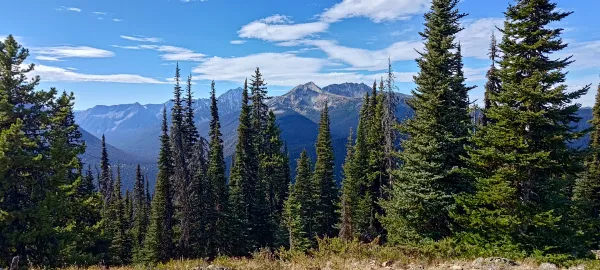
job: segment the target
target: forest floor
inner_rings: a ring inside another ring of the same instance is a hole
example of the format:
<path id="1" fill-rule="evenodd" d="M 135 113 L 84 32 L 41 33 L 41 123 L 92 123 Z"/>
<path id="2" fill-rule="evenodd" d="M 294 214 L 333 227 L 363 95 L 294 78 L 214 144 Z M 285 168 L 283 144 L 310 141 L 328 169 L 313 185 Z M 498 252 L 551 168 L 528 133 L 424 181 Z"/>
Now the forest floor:
<path id="1" fill-rule="evenodd" d="M 327 270 L 348 269 L 383 270 L 391 269 L 416 270 L 539 270 L 556 270 L 560 269 L 575 270 L 600 269 L 600 263 L 593 261 L 589 261 L 575 266 L 565 267 L 559 267 L 553 264 L 547 263 L 538 264 L 532 261 L 515 262 L 507 259 L 495 257 L 489 258 L 480 258 L 470 261 L 464 260 L 460 260 L 445 262 L 422 262 L 416 261 L 411 263 L 399 261 L 397 262 L 391 261 L 379 262 L 375 260 L 357 260 L 338 257 L 326 259 L 324 258 L 314 260 L 300 261 L 289 261 L 254 259 L 243 259 L 221 258 L 210 263 L 199 260 L 191 260 L 173 261 L 153 267 L 136 266 L 124 267 L 112 267 L 108 269 L 117 270 L 159 269 L 214 270 L 244 269 L 253 270 L 277 270 L 281 269 L 298 270 Z M 86 270 L 102 270 L 107 268 L 91 267 Z M 72 267 L 67 270 L 79 270 L 83 268 Z"/>

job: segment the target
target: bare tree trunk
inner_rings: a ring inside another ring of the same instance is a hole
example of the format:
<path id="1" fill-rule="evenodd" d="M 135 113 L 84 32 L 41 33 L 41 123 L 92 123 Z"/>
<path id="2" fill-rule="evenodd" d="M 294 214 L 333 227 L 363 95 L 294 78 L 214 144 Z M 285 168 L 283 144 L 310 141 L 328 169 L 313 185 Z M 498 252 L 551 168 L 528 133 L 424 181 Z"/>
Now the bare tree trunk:
<path id="1" fill-rule="evenodd" d="M 13 270 L 18 270 L 19 258 L 19 256 L 14 256 L 16 257 L 13 257 L 10 268 L 8 269 Z"/>

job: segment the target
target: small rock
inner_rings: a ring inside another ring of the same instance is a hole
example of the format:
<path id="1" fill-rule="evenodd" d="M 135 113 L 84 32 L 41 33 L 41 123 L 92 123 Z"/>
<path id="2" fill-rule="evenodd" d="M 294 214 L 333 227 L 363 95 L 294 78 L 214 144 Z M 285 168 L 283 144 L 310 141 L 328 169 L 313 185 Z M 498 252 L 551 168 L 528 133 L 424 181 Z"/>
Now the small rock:
<path id="1" fill-rule="evenodd" d="M 386 261 L 382 263 L 382 267 L 391 267 L 393 264 L 393 262 L 388 260 L 389 261 Z"/>
<path id="2" fill-rule="evenodd" d="M 463 270 L 463 267 L 459 265 L 454 265 L 449 269 L 454 270 Z"/>
<path id="3" fill-rule="evenodd" d="M 558 268 L 555 264 L 549 263 L 544 263 L 540 265 L 539 269 L 542 270 L 558 270 Z"/>

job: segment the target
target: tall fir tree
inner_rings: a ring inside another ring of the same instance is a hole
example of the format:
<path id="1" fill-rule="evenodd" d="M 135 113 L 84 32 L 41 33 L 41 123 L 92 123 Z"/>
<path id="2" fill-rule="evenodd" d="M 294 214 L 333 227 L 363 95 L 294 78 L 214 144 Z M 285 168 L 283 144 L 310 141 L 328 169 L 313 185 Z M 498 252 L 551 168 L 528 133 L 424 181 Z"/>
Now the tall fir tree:
<path id="1" fill-rule="evenodd" d="M 289 236 L 289 245 L 292 250 L 305 251 L 312 247 L 316 243 L 315 238 L 316 220 L 314 214 L 316 210 L 317 204 L 318 187 L 314 186 L 312 180 L 312 168 L 311 161 L 307 154 L 306 150 L 303 150 L 297 162 L 295 183 L 290 186 L 290 194 L 285 203 L 285 219 Z"/>
<path id="2" fill-rule="evenodd" d="M 100 176 L 98 179 L 99 189 L 103 197 L 104 204 L 107 205 L 109 204 L 112 193 L 112 189 L 113 185 L 110 163 L 108 156 L 106 145 L 106 139 L 103 133 L 101 140 L 101 149 L 100 172 Z"/>
<path id="3" fill-rule="evenodd" d="M 133 262 L 139 262 L 143 261 L 143 255 L 142 253 L 144 245 L 144 241 L 148 226 L 149 221 L 148 218 L 147 200 L 145 192 L 145 186 L 144 177 L 142 174 L 141 166 L 138 164 L 136 168 L 136 177 L 134 187 L 132 202 L 133 217 L 132 224 L 133 250 Z"/>
<path id="4" fill-rule="evenodd" d="M 266 129 L 269 109 L 265 102 L 269 99 L 267 96 L 267 88 L 262 75 L 258 67 L 257 67 L 254 74 L 251 78 L 250 85 L 252 108 L 251 118 L 252 128 L 255 133 L 254 140 L 255 146 L 259 154 L 263 154 L 263 147 L 267 140 L 264 132 Z"/>
<path id="5" fill-rule="evenodd" d="M 486 75 L 487 81 L 485 85 L 484 102 L 484 110 L 482 116 L 481 125 L 487 125 L 489 121 L 488 117 L 485 115 L 485 111 L 490 109 L 494 105 L 492 101 L 493 97 L 491 96 L 499 93 L 501 88 L 501 83 L 496 65 L 497 60 L 499 57 L 498 47 L 496 38 L 494 34 L 492 34 L 489 52 L 489 56 L 492 63 Z"/>
<path id="6" fill-rule="evenodd" d="M 388 233 L 388 240 L 394 243 L 416 242 L 426 239 L 438 240 L 450 235 L 451 220 L 448 213 L 455 203 L 453 196 L 466 190 L 469 185 L 458 169 L 464 168 L 464 161 L 460 158 L 465 155 L 464 145 L 468 136 L 470 121 L 467 92 L 470 88 L 464 85 L 461 56 L 454 38 L 462 29 L 458 22 L 467 15 L 457 11 L 458 0 L 433 0 L 431 10 L 425 14 L 425 30 L 419 34 L 425 39 L 424 50 L 417 61 L 420 71 L 415 77 L 417 88 L 412 91 L 414 97 L 407 102 L 414 111 L 414 117 L 401 124 L 401 132 L 408 137 L 401 145 L 403 150 L 400 154 L 402 166 L 394 172 L 394 182 L 389 197 L 383 204 L 386 214 L 382 221 Z"/>
<path id="7" fill-rule="evenodd" d="M 357 169 L 354 165 L 354 153 L 355 153 L 353 141 L 353 132 L 351 127 L 350 129 L 346 146 L 347 151 L 343 168 L 343 178 L 341 190 L 340 209 L 340 214 L 339 237 L 344 240 L 351 241 L 356 237 L 353 224 L 353 213 L 357 210 L 355 206 L 356 202 L 359 200 L 360 194 L 359 183 L 357 180 Z"/>
<path id="8" fill-rule="evenodd" d="M 315 168 L 313 176 L 313 184 L 319 189 L 317 194 L 319 195 L 314 213 L 316 220 L 314 231 L 317 236 L 322 237 L 332 237 L 336 235 L 336 225 L 338 221 L 338 213 L 337 209 L 338 203 L 338 190 L 334 174 L 334 159 L 332 141 L 330 127 L 330 122 L 327 102 L 326 102 L 321 113 L 319 128 L 316 144 L 316 151 L 317 159 L 315 163 Z"/>
<path id="9" fill-rule="evenodd" d="M 226 168 L 224 159 L 222 135 L 216 96 L 215 84 L 213 80 L 211 84 L 211 116 L 209 136 L 210 135 L 208 167 L 207 173 L 208 183 L 206 200 L 208 205 L 205 213 L 206 223 L 206 236 L 204 245 L 206 249 L 206 254 L 210 256 L 214 256 L 227 251 L 227 238 L 228 196 L 226 174 Z"/>
<path id="10" fill-rule="evenodd" d="M 592 118 L 589 122 L 591 125 L 591 129 L 589 145 L 589 155 L 585 162 L 585 170 L 582 176 L 578 178 L 574 187 L 573 199 L 575 212 L 573 217 L 577 227 L 585 234 L 581 240 L 586 242 L 587 246 L 596 249 L 600 246 L 600 84 L 599 84 L 592 113 Z"/>
<path id="11" fill-rule="evenodd" d="M 395 78 L 395 74 L 392 68 L 391 59 L 388 57 L 388 70 L 387 77 L 385 81 L 385 90 L 383 94 L 383 117 L 382 121 L 383 133 L 385 143 L 384 146 L 386 170 L 386 174 L 388 178 L 385 185 L 390 188 L 393 182 L 393 175 L 390 173 L 398 167 L 398 161 L 395 153 L 397 146 L 398 134 L 397 130 L 398 120 L 396 114 L 399 101 L 398 95 L 396 93 Z"/>
<path id="12" fill-rule="evenodd" d="M 173 166 L 170 139 L 168 133 L 166 107 L 163 108 L 162 130 L 162 134 L 160 138 L 161 145 L 158 162 L 159 170 L 151 205 L 151 213 L 149 229 L 144 242 L 144 261 L 147 263 L 154 263 L 168 261 L 173 255 L 173 222 L 174 208 L 172 202 L 173 196 L 170 178 L 173 174 Z"/>
<path id="13" fill-rule="evenodd" d="M 500 68 L 498 73 L 502 86 L 498 93 L 490 96 L 490 101 L 495 104 L 485 111 L 490 123 L 477 131 L 472 138 L 473 146 L 468 147 L 471 174 L 475 181 L 475 192 L 458 198 L 459 207 L 456 211 L 456 218 L 466 232 L 465 241 L 491 248 L 513 248 L 525 253 L 546 254 L 560 252 L 574 252 L 579 244 L 566 220 L 570 203 L 568 198 L 573 178 L 581 169 L 578 151 L 568 147 L 566 143 L 582 135 L 574 130 L 573 124 L 580 119 L 575 115 L 580 105 L 572 102 L 588 92 L 589 87 L 574 91 L 567 90 L 564 71 L 571 62 L 571 58 L 556 58 L 551 55 L 567 47 L 561 38 L 562 30 L 551 26 L 571 14 L 557 9 L 556 4 L 548 0 L 529 0 L 510 5 L 505 13 L 504 35 L 499 47 L 503 54 L 499 62 Z"/>
<path id="14" fill-rule="evenodd" d="M 234 255 L 244 255 L 253 250 L 257 247 L 255 235 L 257 230 L 253 225 L 254 208 L 256 199 L 256 187 L 258 183 L 258 169 L 256 161 L 257 157 L 254 146 L 251 118 L 252 108 L 249 104 L 248 84 L 246 79 L 242 95 L 242 104 L 237 131 L 238 138 L 230 175 L 230 193 L 229 198 L 233 223 L 230 225 L 231 239 L 237 239 L 239 244 L 231 250 Z"/>
<path id="15" fill-rule="evenodd" d="M 117 172 L 112 193 L 108 211 L 108 218 L 110 218 L 110 227 L 109 227 L 111 238 L 110 254 L 111 258 L 111 264 L 116 265 L 124 265 L 130 262 L 131 251 L 130 242 L 128 238 L 124 202 L 121 189 L 121 171 L 120 166 L 117 166 Z"/>

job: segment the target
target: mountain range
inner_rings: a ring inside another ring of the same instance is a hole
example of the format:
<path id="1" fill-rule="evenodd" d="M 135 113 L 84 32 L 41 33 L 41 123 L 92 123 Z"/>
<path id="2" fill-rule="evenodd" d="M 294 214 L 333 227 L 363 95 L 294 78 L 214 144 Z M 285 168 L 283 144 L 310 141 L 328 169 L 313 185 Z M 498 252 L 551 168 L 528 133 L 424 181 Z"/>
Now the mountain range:
<path id="1" fill-rule="evenodd" d="M 139 162 L 149 178 L 152 187 L 156 176 L 156 163 L 159 147 L 160 124 L 163 106 L 167 108 L 167 116 L 170 122 L 170 111 L 173 106 L 172 100 L 161 104 L 150 104 L 142 105 L 138 103 L 108 106 L 100 105 L 75 113 L 76 122 L 80 125 L 88 149 L 82 159 L 93 167 L 98 167 L 101 148 L 99 139 L 103 134 L 106 138 L 110 164 L 122 166 L 123 184 L 125 188 L 133 186 L 135 167 Z M 314 145 L 317 135 L 320 112 L 327 101 L 329 109 L 335 158 L 336 175 L 341 179 L 341 169 L 346 153 L 345 145 L 350 128 L 356 131 L 359 113 L 365 94 L 371 91 L 371 87 L 365 84 L 349 83 L 328 85 L 322 88 L 311 82 L 295 87 L 283 95 L 272 97 L 267 103 L 275 113 L 282 133 L 282 137 L 288 147 L 292 170 L 295 169 L 297 159 L 304 148 L 315 160 L 315 150 Z M 237 128 L 241 102 L 242 88 L 235 88 L 227 91 L 218 97 L 218 105 L 225 150 L 226 162 L 230 164 L 237 138 Z M 207 136 L 210 117 L 209 98 L 194 99 L 195 122 L 201 136 Z M 398 103 L 396 114 L 399 119 L 405 119 L 412 116 L 412 111 L 405 101 L 411 96 L 397 93 Z M 580 114 L 583 119 L 577 129 L 587 128 L 587 121 L 591 116 L 591 109 L 582 107 Z M 586 138 L 571 145 L 577 146 L 585 145 Z"/>

